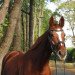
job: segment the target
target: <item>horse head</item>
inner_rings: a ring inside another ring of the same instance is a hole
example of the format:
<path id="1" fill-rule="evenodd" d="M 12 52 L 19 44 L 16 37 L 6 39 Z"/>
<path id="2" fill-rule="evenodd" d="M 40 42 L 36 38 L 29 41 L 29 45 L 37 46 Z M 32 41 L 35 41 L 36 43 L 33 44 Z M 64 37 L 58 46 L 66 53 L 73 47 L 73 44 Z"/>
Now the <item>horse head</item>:
<path id="1" fill-rule="evenodd" d="M 53 16 L 52 16 L 49 21 L 49 37 L 48 35 L 50 45 L 51 47 L 52 52 L 53 52 L 58 56 L 60 60 L 65 60 L 65 59 L 67 55 L 67 51 L 65 45 L 65 34 L 63 29 L 64 23 L 64 19 L 65 18 L 61 17 L 58 24 L 56 21 L 55 21 Z"/>

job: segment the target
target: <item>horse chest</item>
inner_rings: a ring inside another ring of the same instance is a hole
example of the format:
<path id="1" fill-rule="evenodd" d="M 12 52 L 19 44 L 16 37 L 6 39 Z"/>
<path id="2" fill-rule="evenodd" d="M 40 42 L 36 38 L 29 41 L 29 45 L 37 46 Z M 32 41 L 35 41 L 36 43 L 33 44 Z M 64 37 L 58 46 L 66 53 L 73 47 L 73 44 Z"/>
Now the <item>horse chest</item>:
<path id="1" fill-rule="evenodd" d="M 43 71 L 42 69 L 41 75 L 51 75 L 50 66 L 49 68 L 48 62 L 45 66 L 44 64 Z"/>
<path id="2" fill-rule="evenodd" d="M 48 64 L 43 67 L 41 71 L 34 68 L 35 67 L 35 63 L 33 67 L 31 64 L 28 64 L 27 66 L 26 64 L 23 70 L 24 74 L 22 75 L 51 75 L 50 69 Z"/>

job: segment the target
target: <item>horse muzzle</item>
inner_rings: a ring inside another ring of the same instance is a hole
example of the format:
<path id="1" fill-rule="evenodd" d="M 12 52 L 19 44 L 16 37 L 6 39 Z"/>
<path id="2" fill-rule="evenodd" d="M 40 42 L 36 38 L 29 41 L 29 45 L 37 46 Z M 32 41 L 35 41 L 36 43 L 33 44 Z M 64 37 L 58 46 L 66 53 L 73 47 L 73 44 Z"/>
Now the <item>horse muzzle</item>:
<path id="1" fill-rule="evenodd" d="M 62 50 L 64 51 L 60 50 L 57 52 L 57 54 L 58 58 L 63 61 L 66 59 L 67 55 L 67 50 Z"/>

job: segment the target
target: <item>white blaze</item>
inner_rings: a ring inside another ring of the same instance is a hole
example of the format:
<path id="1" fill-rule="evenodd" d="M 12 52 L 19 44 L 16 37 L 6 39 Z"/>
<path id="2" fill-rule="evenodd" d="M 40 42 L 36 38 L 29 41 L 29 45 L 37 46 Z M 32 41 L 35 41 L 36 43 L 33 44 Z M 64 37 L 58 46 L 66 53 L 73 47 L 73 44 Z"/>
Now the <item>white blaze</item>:
<path id="1" fill-rule="evenodd" d="M 57 32 L 55 32 L 59 35 L 58 36 L 59 41 L 63 41 L 62 38 L 61 33 L 62 35 L 62 30 L 61 32 L 59 28 Z M 62 46 L 62 43 L 61 44 Z"/>

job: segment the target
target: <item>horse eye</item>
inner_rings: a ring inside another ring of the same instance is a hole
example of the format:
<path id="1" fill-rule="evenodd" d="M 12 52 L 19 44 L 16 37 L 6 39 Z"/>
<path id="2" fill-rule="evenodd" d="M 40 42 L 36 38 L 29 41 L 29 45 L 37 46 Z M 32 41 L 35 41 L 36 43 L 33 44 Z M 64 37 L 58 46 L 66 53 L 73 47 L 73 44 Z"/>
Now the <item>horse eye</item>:
<path id="1" fill-rule="evenodd" d="M 51 30 L 50 33 L 51 38 L 53 35 Z"/>
<path id="2" fill-rule="evenodd" d="M 53 34 L 50 34 L 51 37 L 53 37 Z"/>
<path id="3" fill-rule="evenodd" d="M 53 36 L 53 34 L 50 35 Z"/>

